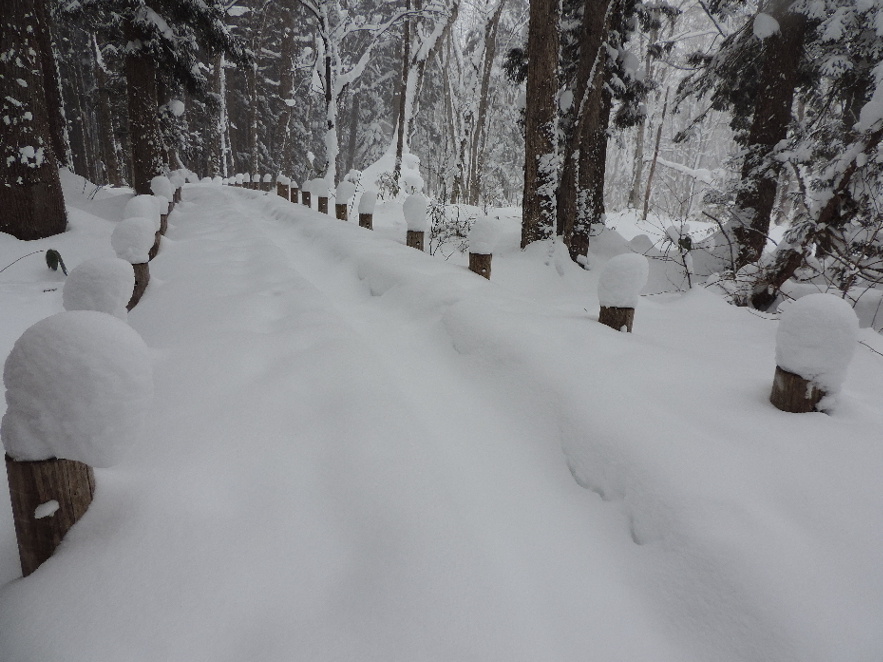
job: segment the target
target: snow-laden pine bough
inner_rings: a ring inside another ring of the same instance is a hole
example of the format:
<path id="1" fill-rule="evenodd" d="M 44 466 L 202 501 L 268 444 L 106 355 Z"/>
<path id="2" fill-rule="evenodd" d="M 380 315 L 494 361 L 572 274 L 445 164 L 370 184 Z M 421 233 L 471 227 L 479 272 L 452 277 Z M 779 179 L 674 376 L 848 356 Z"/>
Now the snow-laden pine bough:
<path id="1" fill-rule="evenodd" d="M 86 512 L 95 491 L 94 468 L 115 466 L 140 436 L 153 396 L 152 366 L 148 350 L 140 336 L 124 322 L 108 313 L 86 310 L 60 312 L 33 325 L 17 340 L 5 363 L 3 374 L 7 406 L 0 428 L 0 438 L 4 446 L 15 528 L 23 576 L 29 575 L 51 556 L 69 529 Z"/>

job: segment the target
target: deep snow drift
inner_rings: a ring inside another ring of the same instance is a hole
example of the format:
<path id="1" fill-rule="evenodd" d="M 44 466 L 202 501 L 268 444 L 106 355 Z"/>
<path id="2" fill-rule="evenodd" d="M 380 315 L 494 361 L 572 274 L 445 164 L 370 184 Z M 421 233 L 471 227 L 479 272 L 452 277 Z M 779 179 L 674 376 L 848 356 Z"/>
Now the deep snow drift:
<path id="1" fill-rule="evenodd" d="M 261 193 L 196 184 L 187 187 L 151 271 L 151 285 L 128 319 L 152 351 L 156 395 L 144 436 L 119 466 L 96 471 L 96 500 L 53 558 L 28 579 L 19 579 L 8 502 L 0 508 L 0 654 L 4 662 L 394 660 L 578 660 L 878 662 L 883 654 L 883 443 L 883 358 L 859 344 L 832 414 L 785 414 L 767 403 L 775 362 L 776 319 L 730 306 L 705 290 L 642 297 L 630 335 L 597 324 L 597 277 L 607 259 L 630 248 L 612 232 L 594 240 L 591 272 L 575 266 L 560 245 L 544 243 L 519 251 L 517 219 L 503 213 L 491 282 L 469 272 L 458 252 L 448 261 L 406 248 L 402 203 L 379 203 L 372 232 Z M 37 248 L 57 248 L 72 268 L 88 258 L 113 255 L 109 237 L 130 195 L 103 191 L 91 200 L 67 177 L 72 229 L 63 236 L 25 244 L 0 234 L 1 265 Z M 61 310 L 61 274 L 49 272 L 37 254 L 0 274 L 0 357 L 28 325 Z M 865 328 L 859 339 L 881 351 L 880 336 Z M 669 289 L 652 267 L 648 293 Z"/>

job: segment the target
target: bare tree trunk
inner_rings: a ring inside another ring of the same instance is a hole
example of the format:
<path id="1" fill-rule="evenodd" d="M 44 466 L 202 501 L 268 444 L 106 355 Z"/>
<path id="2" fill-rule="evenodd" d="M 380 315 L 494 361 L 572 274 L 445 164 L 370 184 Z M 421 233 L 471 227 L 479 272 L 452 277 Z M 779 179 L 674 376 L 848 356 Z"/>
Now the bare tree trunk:
<path id="1" fill-rule="evenodd" d="M 402 72 L 396 128 L 397 129 L 395 163 L 393 176 L 396 183 L 400 177 L 406 125 L 406 115 L 408 88 L 408 81 L 410 74 L 410 19 L 404 21 L 402 40 Z M 406 0 L 406 9 L 411 10 L 411 0 Z"/>
<path id="2" fill-rule="evenodd" d="M 40 28 L 38 39 L 40 46 L 39 51 L 43 73 L 45 94 L 48 113 L 48 120 L 52 145 L 59 166 L 63 167 L 72 168 L 72 156 L 64 109 L 61 83 L 55 46 L 51 16 L 44 0 L 37 0 L 34 5 L 38 13 L 38 24 Z"/>
<path id="3" fill-rule="evenodd" d="M 4 5 L 3 17 L 0 22 L 0 87 L 5 91 L 0 100 L 0 116 L 6 118 L 0 125 L 0 230 L 23 240 L 37 239 L 64 232 L 67 222 L 56 159 L 50 135 L 49 119 L 40 54 L 41 45 L 37 37 L 41 30 L 34 0 L 8 0 Z"/>
<path id="4" fill-rule="evenodd" d="M 529 243 L 547 238 L 553 234 L 556 215 L 557 152 L 556 127 L 557 112 L 559 21 L 560 7 L 559 0 L 531 0 L 528 36 L 528 49 L 529 55 L 526 90 L 525 137 L 525 157 L 521 248 L 526 247 Z"/>
<path id="5" fill-rule="evenodd" d="M 126 72 L 129 132 L 132 167 L 132 186 L 137 194 L 151 194 L 150 180 L 163 172 L 163 143 L 159 126 L 158 114 L 156 74 L 153 61 L 149 56 L 131 52 L 126 57 Z M 143 37 L 131 22 L 126 25 L 126 36 L 132 43 Z"/>
<path id="6" fill-rule="evenodd" d="M 105 167 L 107 182 L 115 186 L 120 186 L 123 180 L 120 168 L 120 148 L 117 138 L 117 125 L 113 113 L 109 110 L 113 92 L 109 89 L 108 79 L 97 40 L 93 33 L 92 38 L 92 48 L 95 56 L 94 61 L 94 68 L 98 93 L 97 111 L 100 124 L 104 129 L 100 135 L 100 142 L 102 157 Z"/>
<path id="7" fill-rule="evenodd" d="M 798 64 L 802 53 L 806 19 L 804 13 L 789 11 L 794 0 L 772 0 L 765 11 L 778 21 L 780 30 L 764 40 L 763 62 L 748 141 L 747 152 L 742 166 L 741 181 L 735 204 L 739 224 L 732 230 L 740 249 L 734 266 L 738 269 L 759 259 L 766 243 L 781 164 L 771 157 L 777 143 L 786 137 L 790 122 L 793 97 L 798 78 Z"/>
<path id="8" fill-rule="evenodd" d="M 646 220 L 649 210 L 649 203 L 652 190 L 652 183 L 659 154 L 661 139 L 661 135 L 665 118 L 667 113 L 667 101 L 669 89 L 666 87 L 665 99 L 656 134 L 654 147 L 654 151 L 650 166 L 644 197 L 642 216 L 642 220 Z"/>

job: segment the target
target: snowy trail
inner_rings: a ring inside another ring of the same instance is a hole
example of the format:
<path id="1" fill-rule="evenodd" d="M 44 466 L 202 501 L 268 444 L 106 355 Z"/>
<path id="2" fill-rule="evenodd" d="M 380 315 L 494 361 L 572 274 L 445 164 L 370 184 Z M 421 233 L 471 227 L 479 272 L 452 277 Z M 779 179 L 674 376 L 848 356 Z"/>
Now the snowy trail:
<path id="1" fill-rule="evenodd" d="M 583 310 L 594 304 L 536 284 L 556 263 L 531 254 L 493 266 L 503 286 L 360 229 L 276 199 L 245 191 L 191 186 L 152 270 L 151 288 L 129 319 L 155 353 L 158 399 L 145 442 L 118 468 L 98 471 L 99 494 L 63 549 L 36 574 L 0 590 L 0 659 L 12 662 L 143 660 L 441 660 L 874 661 L 882 649 L 883 575 L 876 557 L 883 540 L 883 504 L 876 484 L 883 460 L 871 427 L 883 424 L 874 392 L 850 392 L 843 416 L 814 415 L 784 424 L 764 402 L 771 367 L 764 350 L 774 329 L 698 292 L 667 303 L 642 302 L 637 334 L 627 337 L 592 324 Z M 693 323 L 716 341 L 691 343 L 678 334 Z M 698 407 L 678 418 L 685 400 L 709 405 L 712 390 L 724 405 Z M 861 366 L 860 379 L 883 388 L 872 366 Z M 553 282 L 589 276 L 559 270 Z M 716 343 L 739 344 L 732 355 L 719 352 Z"/>

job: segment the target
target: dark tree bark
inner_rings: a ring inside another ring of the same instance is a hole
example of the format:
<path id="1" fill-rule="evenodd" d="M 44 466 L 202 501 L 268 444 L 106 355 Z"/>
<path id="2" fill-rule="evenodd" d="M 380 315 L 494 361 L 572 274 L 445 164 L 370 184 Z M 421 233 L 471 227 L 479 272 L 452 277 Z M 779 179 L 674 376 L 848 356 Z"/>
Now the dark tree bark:
<path id="1" fill-rule="evenodd" d="M 62 91 L 51 18 L 48 8 L 43 0 L 36 0 L 35 5 L 38 18 L 38 23 L 41 29 L 38 38 L 40 45 L 39 53 L 43 71 L 44 89 L 47 105 L 50 136 L 58 165 L 72 169 L 72 159 L 63 102 Z"/>
<path id="2" fill-rule="evenodd" d="M 604 211 L 603 202 L 603 181 L 605 173 L 606 147 L 606 131 L 609 120 L 610 96 L 604 85 L 607 51 L 604 45 L 610 28 L 611 5 L 618 0 L 585 0 L 580 35 L 580 50 L 572 105 L 568 112 L 572 129 L 563 151 L 563 163 L 557 197 L 557 230 L 569 247 L 572 259 L 587 254 L 590 225 L 599 220 Z"/>
<path id="3" fill-rule="evenodd" d="M 394 180 L 398 182 L 401 172 L 402 159 L 406 126 L 407 90 L 407 85 L 410 72 L 410 19 L 405 19 L 403 28 L 402 43 L 402 75 L 400 83 L 400 92 L 398 98 L 398 107 L 396 113 L 397 119 L 396 126 L 397 130 L 394 172 Z M 411 0 L 406 0 L 406 9 L 411 10 Z"/>
<path id="4" fill-rule="evenodd" d="M 159 126 L 156 74 L 153 61 L 147 56 L 133 51 L 126 55 L 126 71 L 129 135 L 131 155 L 132 186 L 137 194 L 151 194 L 150 182 L 153 177 L 162 174 L 164 162 L 163 153 L 163 143 Z M 131 22 L 126 25 L 126 36 L 131 42 L 143 37 Z"/>
<path id="5" fill-rule="evenodd" d="M 550 236 L 554 230 L 556 211 L 557 151 L 556 138 L 557 96 L 558 88 L 559 0 L 531 0 L 528 36 L 528 69 L 526 87 L 524 188 L 521 247 Z"/>
<path id="6" fill-rule="evenodd" d="M 777 144 L 786 137 L 792 114 L 791 110 L 798 74 L 798 63 L 802 54 L 806 20 L 804 13 L 788 11 L 795 2 L 791 0 L 772 0 L 765 11 L 779 22 L 780 31 L 764 39 L 763 61 L 753 116 L 748 138 L 747 152 L 742 167 L 740 188 L 735 203 L 739 223 L 733 232 L 739 247 L 736 263 L 737 269 L 759 259 L 765 245 L 776 195 L 777 181 L 781 166 L 780 162 L 770 158 Z"/>
<path id="7" fill-rule="evenodd" d="M 41 45 L 38 36 L 41 30 L 36 4 L 43 0 L 9 0 L 4 4 L 0 27 L 0 87 L 3 91 L 0 101 L 0 116 L 9 119 L 0 123 L 0 230 L 23 240 L 39 239 L 63 232 L 67 224 L 56 159 L 50 136 L 49 119 L 40 54 Z"/>

